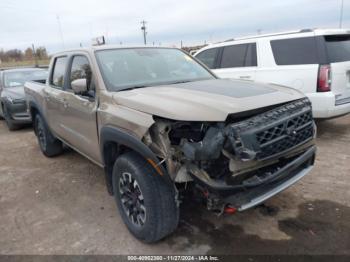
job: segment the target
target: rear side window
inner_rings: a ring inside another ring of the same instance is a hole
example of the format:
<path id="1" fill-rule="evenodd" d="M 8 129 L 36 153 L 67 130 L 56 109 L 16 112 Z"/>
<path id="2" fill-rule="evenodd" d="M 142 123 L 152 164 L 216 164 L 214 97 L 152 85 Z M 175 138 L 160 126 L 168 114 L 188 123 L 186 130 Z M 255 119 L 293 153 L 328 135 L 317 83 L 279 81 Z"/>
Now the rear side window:
<path id="1" fill-rule="evenodd" d="M 70 73 L 70 83 L 75 80 L 78 79 L 86 79 L 87 81 L 88 90 L 89 88 L 90 90 L 91 79 L 92 73 L 90 65 L 88 60 L 87 57 L 80 55 L 78 56 L 74 56 L 73 58 L 72 65 Z M 70 85 L 69 83 L 69 87 L 71 88 Z"/>
<path id="2" fill-rule="evenodd" d="M 249 45 L 245 61 L 245 66 L 249 67 L 250 66 L 257 66 L 257 57 L 256 44 L 254 43 L 250 44 Z"/>
<path id="3" fill-rule="evenodd" d="M 319 64 L 319 60 L 316 42 L 316 39 L 313 37 L 306 37 L 302 38 L 298 38 L 275 40 L 271 40 L 271 45 L 276 64 L 279 65 L 288 65 L 311 64 Z"/>
<path id="4" fill-rule="evenodd" d="M 218 48 L 211 48 L 213 49 L 208 49 L 202 52 L 195 56 L 198 59 L 205 64 L 208 68 L 213 69 L 215 66 L 216 57 L 218 52 Z"/>
<path id="5" fill-rule="evenodd" d="M 67 60 L 67 57 L 57 57 L 54 62 L 54 64 L 52 76 L 50 83 L 51 84 L 57 87 L 62 88 L 63 88 L 64 84 L 65 73 Z"/>
<path id="6" fill-rule="evenodd" d="M 223 49 L 221 62 L 220 67 L 221 68 L 243 67 L 256 66 L 257 66 L 256 43 L 251 43 L 253 44 L 242 44 L 229 46 L 225 46 Z"/>
<path id="7" fill-rule="evenodd" d="M 331 36 L 326 36 L 324 37 L 327 54 L 329 63 L 339 62 L 350 61 L 350 35 L 329 35 Z"/>

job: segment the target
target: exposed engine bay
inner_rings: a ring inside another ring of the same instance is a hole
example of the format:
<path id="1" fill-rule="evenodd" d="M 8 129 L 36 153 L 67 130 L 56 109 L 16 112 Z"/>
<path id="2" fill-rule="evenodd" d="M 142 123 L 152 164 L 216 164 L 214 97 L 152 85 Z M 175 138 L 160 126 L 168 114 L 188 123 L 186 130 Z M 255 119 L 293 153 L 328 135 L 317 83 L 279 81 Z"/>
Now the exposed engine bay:
<path id="1" fill-rule="evenodd" d="M 315 135 L 315 126 L 313 120 L 310 101 L 306 98 L 270 108 L 258 114 L 241 117 L 229 116 L 227 121 L 219 123 L 207 122 L 190 122 L 176 121 L 159 118 L 155 118 L 155 123 L 144 138 L 144 142 L 159 158 L 173 181 L 180 183 L 193 181 L 209 196 L 213 196 L 208 203 L 208 209 L 222 209 L 227 203 L 227 199 L 242 191 L 262 185 L 268 184 L 285 176 L 285 170 L 287 166 L 294 162 L 309 149 L 313 146 L 313 139 Z M 300 166 L 305 167 L 313 164 L 313 155 L 304 161 Z M 239 206 L 242 201 L 236 202 L 230 198 L 229 203 Z"/>

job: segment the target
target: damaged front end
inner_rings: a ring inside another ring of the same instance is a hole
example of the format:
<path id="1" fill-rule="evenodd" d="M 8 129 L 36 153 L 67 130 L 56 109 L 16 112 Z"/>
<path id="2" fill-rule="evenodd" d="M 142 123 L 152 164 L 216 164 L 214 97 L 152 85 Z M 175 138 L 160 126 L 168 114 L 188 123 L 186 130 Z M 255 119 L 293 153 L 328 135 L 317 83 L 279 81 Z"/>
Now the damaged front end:
<path id="1" fill-rule="evenodd" d="M 144 138 L 144 142 L 160 158 L 172 180 L 177 183 L 193 182 L 200 190 L 207 199 L 207 205 L 209 209 L 221 212 L 228 206 L 240 210 L 244 210 L 260 203 L 291 185 L 309 172 L 313 166 L 316 149 L 314 145 L 315 129 L 310 102 L 306 98 L 270 108 L 258 113 L 256 112 L 244 117 L 235 115 L 229 116 L 227 121 L 218 123 L 206 122 L 184 122 L 155 118 L 155 123 Z"/>

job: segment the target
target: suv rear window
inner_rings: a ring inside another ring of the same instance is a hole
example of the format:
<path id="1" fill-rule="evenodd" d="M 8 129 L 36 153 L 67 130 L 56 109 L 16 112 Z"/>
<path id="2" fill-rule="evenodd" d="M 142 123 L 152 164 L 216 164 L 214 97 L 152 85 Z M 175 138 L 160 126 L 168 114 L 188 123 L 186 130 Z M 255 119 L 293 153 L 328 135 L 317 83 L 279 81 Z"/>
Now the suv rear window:
<path id="1" fill-rule="evenodd" d="M 324 36 L 326 49 L 327 51 L 327 55 L 329 63 L 339 62 L 350 61 L 350 35 L 332 35 L 328 36 Z"/>
<path id="2" fill-rule="evenodd" d="M 271 40 L 271 45 L 276 64 L 279 65 L 288 65 L 311 64 L 319 64 L 319 61 L 317 45 L 315 37 L 305 37 L 303 38 L 282 39 L 278 40 Z"/>
<path id="3" fill-rule="evenodd" d="M 241 44 L 229 46 L 225 46 L 223 49 L 222 58 L 220 66 L 220 68 L 246 67 L 253 66 L 257 66 L 256 47 L 256 43 L 251 43 L 253 44 Z"/>

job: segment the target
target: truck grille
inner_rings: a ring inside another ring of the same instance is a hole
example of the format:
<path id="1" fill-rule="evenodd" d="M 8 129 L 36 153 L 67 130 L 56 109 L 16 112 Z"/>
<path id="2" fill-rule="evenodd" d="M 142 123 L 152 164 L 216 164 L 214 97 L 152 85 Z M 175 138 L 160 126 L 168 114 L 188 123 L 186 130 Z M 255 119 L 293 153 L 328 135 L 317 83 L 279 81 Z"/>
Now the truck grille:
<path id="1" fill-rule="evenodd" d="M 245 151 L 255 152 L 255 158 L 261 160 L 283 152 L 302 144 L 312 139 L 314 135 L 314 125 L 311 107 L 311 105 L 308 99 L 302 99 L 284 105 L 238 123 L 231 126 L 233 128 L 236 141 L 240 141 L 240 143 L 235 143 L 243 148 L 239 148 L 235 147 L 235 151 Z"/>
<path id="2" fill-rule="evenodd" d="M 311 113 L 307 113 L 297 117 L 298 119 L 302 118 L 303 120 L 310 119 L 308 122 L 303 122 L 293 121 L 294 119 L 285 124 L 262 132 L 257 134 L 257 139 L 260 145 L 261 151 L 259 155 L 260 158 L 264 158 L 278 153 L 286 150 L 302 143 L 312 138 L 313 136 L 313 125 L 309 125 L 310 121 L 312 121 L 312 117 Z M 293 128 L 292 132 L 288 131 Z M 307 124 L 307 126 L 304 125 Z"/>

